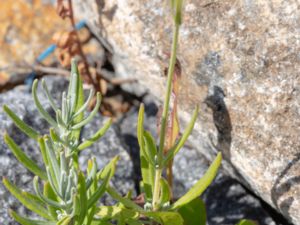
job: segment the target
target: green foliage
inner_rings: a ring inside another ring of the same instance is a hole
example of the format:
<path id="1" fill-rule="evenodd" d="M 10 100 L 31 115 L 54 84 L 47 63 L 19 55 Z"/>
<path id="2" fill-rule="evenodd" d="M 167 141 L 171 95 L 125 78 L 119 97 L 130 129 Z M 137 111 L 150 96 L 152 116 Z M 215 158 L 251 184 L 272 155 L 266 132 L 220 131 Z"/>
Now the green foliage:
<path id="1" fill-rule="evenodd" d="M 36 221 L 20 216 L 11 210 L 11 216 L 21 224 L 71 224 L 86 225 L 94 223 L 94 217 L 98 209 L 98 201 L 103 195 L 114 173 L 118 157 L 115 158 L 108 164 L 102 170 L 98 171 L 95 159 L 90 159 L 88 170 L 86 174 L 78 167 L 78 152 L 85 149 L 90 146 L 100 138 L 107 130 L 111 123 L 111 119 L 90 138 L 83 142 L 79 140 L 81 128 L 93 119 L 99 109 L 101 97 L 98 92 L 96 106 L 88 116 L 84 119 L 84 113 L 95 92 L 92 90 L 86 102 L 84 100 L 82 83 L 77 68 L 76 62 L 72 60 L 72 68 L 68 93 L 63 93 L 61 107 L 59 108 L 50 94 L 44 81 L 42 82 L 42 86 L 47 97 L 55 113 L 56 117 L 52 118 L 42 105 L 38 98 L 37 89 L 38 81 L 34 80 L 32 91 L 34 102 L 40 114 L 51 126 L 49 134 L 41 135 L 26 124 L 6 105 L 2 108 L 15 123 L 17 127 L 27 135 L 37 141 L 43 160 L 44 168 L 39 167 L 33 160 L 29 158 L 9 136 L 5 133 L 4 140 L 18 160 L 29 170 L 36 175 L 33 180 L 33 184 L 35 195 L 21 190 L 7 179 L 3 178 L 3 183 L 8 190 L 27 208 L 46 220 Z"/>
<path id="2" fill-rule="evenodd" d="M 37 91 L 38 81 L 34 81 L 32 91 L 34 102 L 40 114 L 51 126 L 49 133 L 42 135 L 26 124 L 6 105 L 2 108 L 21 131 L 37 142 L 42 156 L 44 167 L 39 166 L 23 152 L 15 142 L 5 133 L 4 140 L 20 163 L 35 175 L 33 182 L 35 194 L 24 192 L 4 177 L 3 183 L 8 190 L 27 208 L 43 218 L 43 220 L 33 220 L 22 216 L 11 210 L 10 214 L 18 222 L 23 225 L 110 225 L 114 224 L 123 225 L 141 225 L 145 224 L 160 225 L 206 225 L 206 211 L 204 203 L 199 197 L 211 183 L 215 177 L 221 164 L 222 156 L 220 152 L 203 177 L 185 194 L 173 203 L 172 194 L 172 185 L 163 176 L 165 170 L 170 168 L 175 156 L 185 144 L 194 127 L 198 114 L 198 107 L 196 107 L 191 120 L 180 138 L 176 104 L 170 116 L 169 106 L 172 87 L 178 93 L 178 81 L 172 83 L 175 66 L 179 27 L 182 22 L 182 0 L 171 0 L 171 5 L 174 17 L 174 34 L 169 68 L 168 73 L 167 87 L 158 142 L 155 140 L 150 132 L 144 130 L 144 105 L 140 106 L 137 128 L 137 135 L 140 148 L 140 153 L 142 180 L 141 182 L 145 197 L 143 207 L 132 201 L 130 193 L 123 198 L 109 183 L 115 172 L 118 156 L 114 157 L 104 168 L 98 170 L 95 158 L 89 159 L 86 171 L 82 171 L 78 163 L 78 153 L 90 146 L 103 136 L 110 126 L 112 121 L 110 120 L 92 136 L 84 141 L 80 141 L 80 133 L 83 126 L 90 122 L 99 110 L 101 99 L 100 93 L 96 94 L 96 105 L 87 117 L 83 117 L 95 93 L 91 90 L 85 103 L 84 100 L 83 86 L 78 71 L 76 61 L 72 61 L 70 80 L 68 91 L 62 94 L 62 106 L 58 107 L 49 92 L 46 83 L 42 80 L 42 86 L 51 106 L 55 113 L 55 119 L 48 113 L 39 100 Z M 113 206 L 99 206 L 98 201 L 106 192 L 118 202 Z M 171 135 L 167 133 L 167 128 L 170 118 L 175 121 Z M 243 220 L 237 225 L 254 225 L 253 221 Z M 167 137 L 172 137 L 165 144 Z"/>

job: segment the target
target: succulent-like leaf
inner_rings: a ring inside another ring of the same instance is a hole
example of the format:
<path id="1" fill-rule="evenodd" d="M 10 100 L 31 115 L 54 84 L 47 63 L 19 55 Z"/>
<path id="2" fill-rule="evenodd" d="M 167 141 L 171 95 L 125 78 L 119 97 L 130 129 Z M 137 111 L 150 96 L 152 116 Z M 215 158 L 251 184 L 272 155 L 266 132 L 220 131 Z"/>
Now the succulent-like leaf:
<path id="1" fill-rule="evenodd" d="M 161 178 L 160 185 L 161 185 L 161 189 L 160 202 L 163 204 L 169 202 L 170 202 L 171 198 L 171 192 L 168 182 L 163 178 Z"/>
<path id="2" fill-rule="evenodd" d="M 57 127 L 57 125 L 55 121 L 45 109 L 44 109 L 37 96 L 37 91 L 38 79 L 34 80 L 32 88 L 32 93 L 34 100 L 36 106 L 38 110 L 41 115 L 51 126 L 56 127 Z"/>
<path id="3" fill-rule="evenodd" d="M 7 105 L 4 105 L 3 107 L 3 111 L 10 117 L 18 128 L 29 137 L 35 140 L 37 140 L 40 134 L 31 127 L 22 121 Z"/>
<path id="4" fill-rule="evenodd" d="M 57 197 L 52 188 L 49 182 L 47 182 L 49 181 L 45 182 L 44 186 L 44 190 L 43 194 L 48 198 L 54 201 L 57 201 Z M 49 212 L 52 216 L 53 218 L 57 218 L 57 210 L 59 210 L 59 208 L 56 208 L 50 205 L 47 205 L 47 207 L 49 211 Z"/>
<path id="5" fill-rule="evenodd" d="M 83 173 L 81 172 L 79 172 L 78 177 L 78 183 L 79 185 L 78 190 L 80 202 L 80 213 L 77 220 L 78 224 L 83 224 L 84 219 L 88 209 L 87 193 L 86 189 L 85 178 Z"/>
<path id="6" fill-rule="evenodd" d="M 215 159 L 208 169 L 204 175 L 189 191 L 175 202 L 171 207 L 172 211 L 173 210 L 180 208 L 184 205 L 189 203 L 202 194 L 211 183 L 215 177 L 217 173 L 219 167 L 220 167 L 222 159 L 222 154 L 218 153 L 217 157 Z"/>
<path id="7" fill-rule="evenodd" d="M 97 131 L 91 138 L 89 138 L 82 143 L 78 146 L 78 150 L 80 151 L 86 148 L 87 148 L 93 144 L 100 138 L 104 135 L 111 125 L 112 124 L 112 120 L 110 118 L 104 125 L 104 126 Z"/>
<path id="8" fill-rule="evenodd" d="M 9 192 L 19 200 L 25 207 L 41 216 L 42 217 L 49 220 L 53 220 L 52 216 L 48 214 L 48 212 L 46 208 L 45 208 L 43 204 L 31 195 L 26 195 L 26 192 L 24 192 L 18 188 L 18 187 L 11 183 L 5 178 L 3 178 L 3 183 Z"/>
<path id="9" fill-rule="evenodd" d="M 146 156 L 148 161 L 154 166 L 155 166 L 155 158 L 157 153 L 157 149 L 155 141 L 153 137 L 150 132 L 145 131 L 143 136 L 144 138 L 145 148 L 145 152 L 147 156 Z"/>
<path id="10" fill-rule="evenodd" d="M 76 109 L 76 113 L 71 117 L 74 119 L 81 114 L 86 110 L 95 93 L 94 89 L 90 89 L 89 95 L 85 103 L 77 110 Z"/>
<path id="11" fill-rule="evenodd" d="M 27 157 L 27 156 L 19 147 L 9 136 L 10 135 L 6 134 L 4 136 L 4 140 L 12 152 L 18 160 L 20 162 L 29 170 L 33 173 L 38 176 L 44 180 L 47 180 L 47 176 L 45 171 L 40 168 L 34 161 Z"/>
<path id="12" fill-rule="evenodd" d="M 175 212 L 161 212 L 157 211 L 159 212 L 149 212 L 143 213 L 147 216 L 153 218 L 158 222 L 164 225 L 183 225 L 183 219 L 179 213 Z"/>
<path id="13" fill-rule="evenodd" d="M 145 194 L 147 201 L 151 201 L 152 197 L 153 186 L 155 173 L 155 170 L 153 165 L 149 163 L 151 161 L 150 160 L 149 156 L 146 151 L 144 137 L 144 130 L 143 126 L 144 120 L 144 106 L 142 103 L 139 110 L 137 128 L 137 136 L 140 149 L 140 155 L 141 171 L 143 179 L 143 181 L 142 179 Z"/>
<path id="14" fill-rule="evenodd" d="M 60 170 L 58 161 L 55 154 L 51 140 L 49 138 L 45 137 L 45 144 L 46 148 L 47 158 L 49 160 L 49 164 L 50 172 L 54 174 L 55 176 L 54 183 L 57 184 L 59 183 L 60 177 Z"/>
<path id="15" fill-rule="evenodd" d="M 72 219 L 72 216 L 68 215 L 64 217 L 62 219 L 56 223 L 56 225 L 68 225 L 72 223 L 70 223 Z"/>
<path id="16" fill-rule="evenodd" d="M 257 223 L 255 221 L 243 219 L 244 220 L 238 221 L 240 222 L 236 225 L 257 225 Z"/>
<path id="17" fill-rule="evenodd" d="M 15 212 L 12 210 L 9 211 L 9 212 L 12 217 L 19 223 L 22 225 L 56 225 L 56 222 L 47 221 L 33 220 L 29 219 L 25 217 L 23 217 L 19 215 Z"/>
<path id="18" fill-rule="evenodd" d="M 46 146 L 45 144 L 44 137 L 39 137 L 38 140 L 39 145 L 43 160 L 43 161 L 46 167 L 47 165 L 48 167 L 49 162 L 48 161 L 46 150 Z"/>
<path id="19" fill-rule="evenodd" d="M 84 119 L 78 123 L 73 126 L 72 129 L 74 130 L 79 129 L 91 121 L 98 111 L 101 103 L 101 95 L 98 91 L 97 96 L 97 98 L 95 107 L 94 108 L 88 116 Z"/>
<path id="20" fill-rule="evenodd" d="M 102 180 L 102 184 L 97 189 L 89 199 L 88 202 L 88 209 L 94 205 L 104 193 L 106 189 L 109 184 L 110 179 L 111 179 L 115 172 L 116 166 L 116 164 L 119 159 L 119 157 L 117 156 L 111 160 L 99 174 L 97 177 Z"/>
<path id="21" fill-rule="evenodd" d="M 184 221 L 184 225 L 206 225 L 206 210 L 204 202 L 199 198 L 196 198 L 187 204 L 178 209 L 178 211 L 182 217 Z"/>
<path id="22" fill-rule="evenodd" d="M 143 208 L 142 208 L 138 205 L 130 200 L 130 199 L 123 197 L 122 196 L 118 194 L 118 192 L 111 187 L 109 186 L 107 186 L 107 191 L 111 197 L 115 199 L 117 201 L 121 203 L 128 208 L 136 210 L 138 212 L 144 212 Z"/>
<path id="23" fill-rule="evenodd" d="M 58 109 L 53 98 L 52 97 L 47 87 L 45 80 L 43 78 L 42 82 L 42 86 L 48 99 L 50 104 L 52 107 L 54 111 L 58 110 Z"/>
<path id="24" fill-rule="evenodd" d="M 65 209 L 65 205 L 63 205 L 43 195 L 40 190 L 38 182 L 38 178 L 36 175 L 33 180 L 33 186 L 36 193 L 40 198 L 43 201 L 47 204 L 48 204 L 56 208 Z"/>
<path id="25" fill-rule="evenodd" d="M 72 59 L 71 64 L 71 69 L 70 82 L 68 92 L 68 99 L 70 99 L 70 112 L 75 113 L 75 110 L 77 105 L 78 97 L 80 86 L 80 77 L 78 69 L 76 60 L 74 59 Z"/>
<path id="26" fill-rule="evenodd" d="M 163 165 L 166 166 L 170 159 L 171 160 L 176 155 L 183 146 L 191 133 L 194 127 L 194 125 L 196 121 L 198 114 L 198 108 L 197 106 L 194 112 L 191 120 L 189 124 L 185 130 L 182 136 L 179 140 L 177 144 L 171 149 L 168 152 L 165 158 L 164 157 Z"/>

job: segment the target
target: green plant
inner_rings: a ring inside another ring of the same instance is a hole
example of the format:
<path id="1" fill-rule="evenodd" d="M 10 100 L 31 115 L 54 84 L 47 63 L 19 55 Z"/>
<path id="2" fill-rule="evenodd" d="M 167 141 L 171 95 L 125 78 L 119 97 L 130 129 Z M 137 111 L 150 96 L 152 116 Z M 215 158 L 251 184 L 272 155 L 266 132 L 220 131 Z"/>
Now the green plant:
<path id="1" fill-rule="evenodd" d="M 213 180 L 221 163 L 222 157 L 220 152 L 203 177 L 184 195 L 174 202 L 172 200 L 172 189 L 170 184 L 162 175 L 164 170 L 171 165 L 170 163 L 185 143 L 193 129 L 198 113 L 197 107 L 189 124 L 181 137 L 177 138 L 179 129 L 177 122 L 172 123 L 171 130 L 167 131 L 168 125 L 170 97 L 172 89 L 176 92 L 174 77 L 174 72 L 176 57 L 178 34 L 181 22 L 182 0 L 172 0 L 172 9 L 174 13 L 175 26 L 170 64 L 168 71 L 167 88 L 162 116 L 159 142 L 158 147 L 152 135 L 143 129 L 144 113 L 144 106 L 141 105 L 138 118 L 137 133 L 140 150 L 142 177 L 141 185 L 145 195 L 144 208 L 132 201 L 130 192 L 123 198 L 109 183 L 115 171 L 118 156 L 114 158 L 99 172 L 94 158 L 89 160 L 86 172 L 82 171 L 78 163 L 78 152 L 87 148 L 100 138 L 110 126 L 111 119 L 97 132 L 90 138 L 84 141 L 80 141 L 80 132 L 82 127 L 92 120 L 100 106 L 100 97 L 98 93 L 96 106 L 85 119 L 83 114 L 95 92 L 91 91 L 85 103 L 82 84 L 75 61 L 72 61 L 71 75 L 68 93 L 63 93 L 61 109 L 57 107 L 48 90 L 46 84 L 42 82 L 45 93 L 56 115 L 55 119 L 44 109 L 38 98 L 37 91 L 37 79 L 34 83 L 32 91 L 35 104 L 42 117 L 51 125 L 48 135 L 42 135 L 26 124 L 7 106 L 3 107 L 5 112 L 24 133 L 38 143 L 45 168 L 40 167 L 24 153 L 6 133 L 4 140 L 18 160 L 35 175 L 33 182 L 35 194 L 22 191 L 4 177 L 3 182 L 6 187 L 23 205 L 43 218 L 44 220 L 34 220 L 18 215 L 15 211 L 10 211 L 12 217 L 22 225 L 110 225 L 114 224 L 123 225 L 161 224 L 166 225 L 206 225 L 206 216 L 205 205 L 199 197 Z M 96 204 L 105 192 L 106 192 L 119 203 L 111 206 L 100 206 Z M 171 120 L 177 121 L 176 105 L 172 112 Z M 251 222 L 244 220 L 239 224 L 251 224 Z M 171 139 L 166 146 L 167 138 Z M 43 190 L 39 187 L 42 182 Z"/>

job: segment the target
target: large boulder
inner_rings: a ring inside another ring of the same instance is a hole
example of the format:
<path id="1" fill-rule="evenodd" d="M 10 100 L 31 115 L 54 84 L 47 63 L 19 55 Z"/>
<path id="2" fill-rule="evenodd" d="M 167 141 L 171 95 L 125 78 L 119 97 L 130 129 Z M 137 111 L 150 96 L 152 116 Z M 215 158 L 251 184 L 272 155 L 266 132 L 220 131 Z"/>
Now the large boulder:
<path id="1" fill-rule="evenodd" d="M 300 224 L 300 184 L 299 180 L 300 160 L 299 150 L 300 116 L 300 41 L 300 22 L 299 3 L 293 0 L 251 1 L 237 0 L 209 1 L 185 0 L 183 24 L 180 31 L 180 43 L 178 56 L 183 72 L 181 80 L 180 97 L 181 119 L 186 124 L 196 104 L 200 105 L 201 110 L 192 140 L 195 146 L 210 159 L 214 158 L 217 149 L 222 151 L 225 159 L 224 167 L 257 194 L 296 224 Z M 114 65 L 119 76 L 134 76 L 154 94 L 162 99 L 166 79 L 164 73 L 168 60 L 172 34 L 172 21 L 167 1 L 101 0 L 77 1 L 75 5 L 77 11 L 76 15 L 87 20 L 92 30 L 113 54 Z"/>

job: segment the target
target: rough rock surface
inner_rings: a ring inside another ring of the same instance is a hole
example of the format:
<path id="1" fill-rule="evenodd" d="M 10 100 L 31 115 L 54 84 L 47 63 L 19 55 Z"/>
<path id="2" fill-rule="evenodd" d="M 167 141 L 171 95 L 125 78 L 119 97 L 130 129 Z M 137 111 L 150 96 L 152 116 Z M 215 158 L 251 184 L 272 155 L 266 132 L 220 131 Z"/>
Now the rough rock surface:
<path id="1" fill-rule="evenodd" d="M 218 149 L 222 150 L 224 157 L 228 161 L 224 165 L 229 172 L 238 178 L 270 204 L 296 224 L 300 224 L 300 191 L 299 172 L 300 168 L 299 155 L 300 144 L 299 140 L 300 124 L 300 54 L 300 3 L 294 0 L 250 1 L 236 0 L 210 1 L 185 0 L 183 22 L 180 32 L 180 44 L 178 57 L 181 63 L 183 71 L 181 82 L 181 98 L 182 120 L 187 122 L 195 105 L 199 103 L 201 110 L 193 142 L 198 149 L 212 159 L 215 153 L 209 140 L 212 139 Z M 164 71 L 168 61 L 167 54 L 170 50 L 172 24 L 169 8 L 165 1 L 103 0 L 88 0 L 86 1 L 77 1 L 77 16 L 84 18 L 88 21 L 93 32 L 113 51 L 116 71 L 121 76 L 135 76 L 158 97 L 162 98 L 165 84 Z"/>
<path id="2" fill-rule="evenodd" d="M 0 179 L 5 176 L 19 187 L 27 191 L 32 191 L 32 181 L 33 175 L 17 161 L 12 153 L 7 147 L 2 138 L 5 131 L 9 133 L 20 147 L 34 160 L 41 162 L 39 150 L 36 143 L 18 130 L 18 129 L 1 109 L 0 114 Z M 131 178 L 133 171 L 132 163 L 127 153 L 120 143 L 120 139 L 116 134 L 114 125 L 108 130 L 106 135 L 91 147 L 82 152 L 82 156 L 79 157 L 81 166 L 84 167 L 86 160 L 95 155 L 99 168 L 101 168 L 114 156 L 118 154 L 121 156 L 120 162 L 118 164 L 117 173 L 112 183 L 120 193 L 125 193 L 134 188 L 134 184 Z M 48 125 L 39 115 L 36 109 L 30 92 L 23 87 L 19 87 L 0 95 L 0 104 L 2 109 L 3 104 L 7 104 L 27 123 L 42 133 L 48 133 Z M 10 208 L 17 210 L 20 214 L 25 215 L 29 212 L 6 190 L 1 181 L 0 184 L 0 224 L 7 225 L 13 225 L 17 224 L 9 217 L 7 210 Z M 48 85 L 49 90 L 55 99 L 60 99 L 62 91 L 66 90 L 67 82 L 59 77 L 48 77 L 44 79 Z M 87 137 L 96 132 L 104 121 L 103 117 L 97 116 L 93 122 L 84 128 L 83 133 L 83 137 Z M 40 96 L 42 104 L 47 103 L 41 94 Z M 111 202 L 111 198 L 104 198 L 105 203 Z"/>

